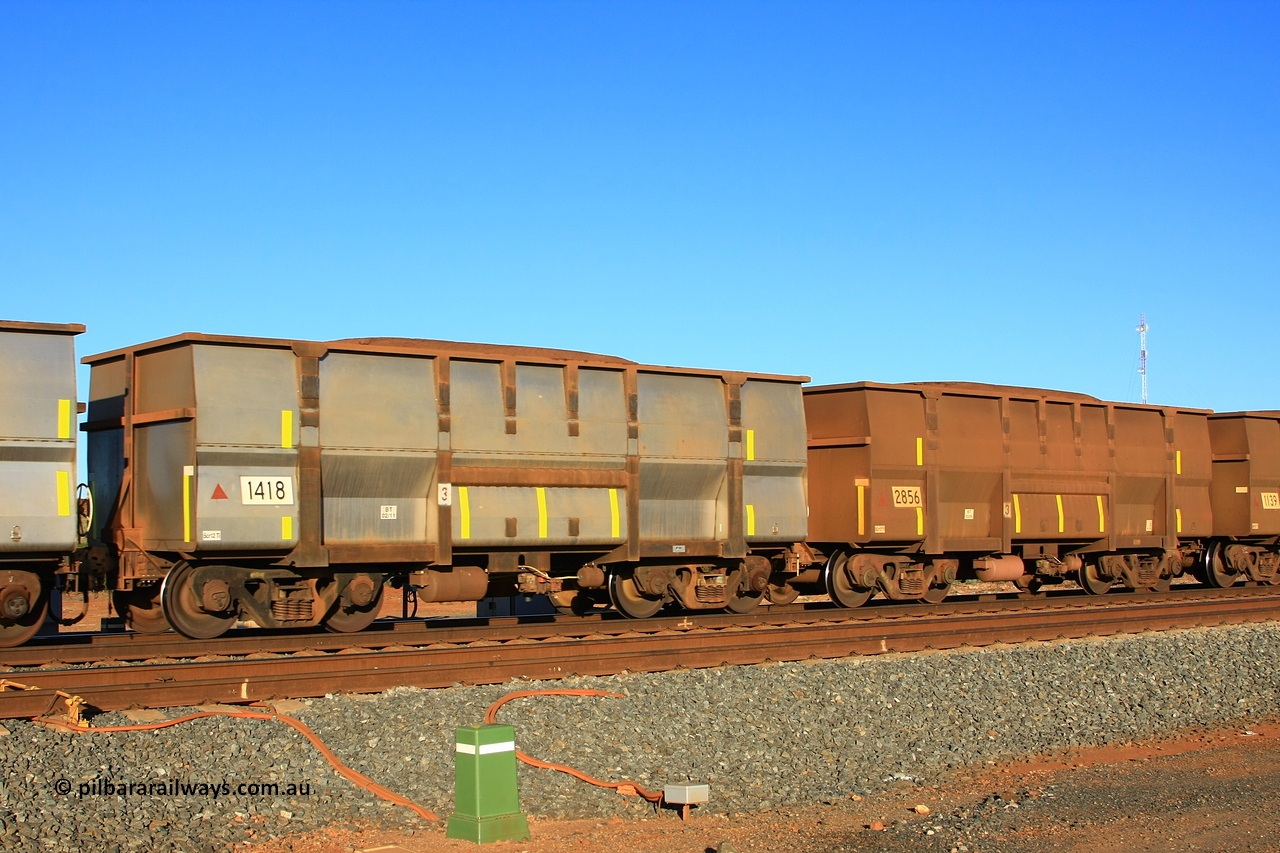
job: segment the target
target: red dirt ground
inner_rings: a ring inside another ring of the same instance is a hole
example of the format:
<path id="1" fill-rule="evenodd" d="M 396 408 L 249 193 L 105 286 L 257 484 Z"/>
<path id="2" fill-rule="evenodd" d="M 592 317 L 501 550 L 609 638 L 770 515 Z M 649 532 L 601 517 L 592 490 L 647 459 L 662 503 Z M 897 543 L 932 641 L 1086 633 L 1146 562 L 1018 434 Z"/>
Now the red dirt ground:
<path id="1" fill-rule="evenodd" d="M 1239 727 L 1192 732 L 1165 740 L 1088 749 L 980 769 L 939 787 L 905 785 L 875 796 L 745 814 L 696 813 L 686 822 L 668 814 L 644 820 L 530 820 L 532 841 L 492 844 L 495 853 L 575 853 L 623 850 L 629 853 L 763 853 L 767 851 L 892 851 L 896 853 L 985 853 L 1059 851 L 1066 853 L 1195 850 L 1280 851 L 1280 835 L 1272 837 L 1275 809 L 1280 803 L 1280 718 Z M 458 853 L 480 849 L 469 842 L 445 839 L 442 823 L 408 833 L 368 827 L 344 827 L 237 848 L 244 853 L 345 853 L 376 850 L 380 853 Z"/>

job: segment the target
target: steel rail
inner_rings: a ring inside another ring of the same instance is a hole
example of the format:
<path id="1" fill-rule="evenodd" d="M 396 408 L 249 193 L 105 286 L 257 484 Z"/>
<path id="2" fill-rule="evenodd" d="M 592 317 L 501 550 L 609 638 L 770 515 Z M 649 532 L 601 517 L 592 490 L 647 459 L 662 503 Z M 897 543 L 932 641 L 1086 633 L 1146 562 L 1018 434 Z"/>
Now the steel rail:
<path id="1" fill-rule="evenodd" d="M 872 620 L 1008 610 L 1032 610 L 1046 607 L 1090 610 L 1137 602 L 1198 600 L 1215 601 L 1280 594 L 1280 587 L 1202 588 L 1198 587 L 1160 594 L 1142 593 L 1100 597 L 1068 592 L 1024 600 L 1013 595 L 955 598 L 939 604 L 877 602 L 854 610 L 840 609 L 828 603 L 766 607 L 746 616 L 721 612 L 661 616 L 643 620 L 626 619 L 612 612 L 584 617 L 552 616 L 439 618 L 375 622 L 370 628 L 352 635 L 322 631 L 276 632 L 244 627 L 212 640 L 192 640 L 170 631 L 160 634 L 119 633 L 64 635 L 12 648 L 0 648 L 0 666 L 17 667 L 219 657 L 231 657 L 265 653 L 332 652 L 359 649 L 369 650 L 438 643 L 465 643 L 486 640 L 540 639 L 601 633 L 621 634 L 639 631 L 686 630 L 692 625 L 712 629 L 740 626 L 774 625 L 837 620 Z"/>
<path id="2" fill-rule="evenodd" d="M 339 693 L 379 692 L 395 686 L 444 687 L 459 683 L 500 683 L 515 679 L 554 679 L 574 675 L 605 675 L 628 671 L 658 671 L 977 646 L 1277 620 L 1280 616 L 1280 591 L 1259 595 L 1146 600 L 1115 600 L 1107 606 L 1077 607 L 1005 607 L 937 612 L 932 608 L 918 608 L 912 617 L 885 619 L 856 618 L 864 611 L 828 610 L 825 619 L 801 623 L 712 626 L 693 620 L 667 625 L 628 623 L 634 629 L 628 633 L 497 640 L 333 654 L 29 671 L 20 674 L 20 681 L 37 689 L 0 692 L 0 719 L 42 716 L 58 708 L 58 690 L 84 698 L 88 705 L 102 710 L 248 702 Z"/>

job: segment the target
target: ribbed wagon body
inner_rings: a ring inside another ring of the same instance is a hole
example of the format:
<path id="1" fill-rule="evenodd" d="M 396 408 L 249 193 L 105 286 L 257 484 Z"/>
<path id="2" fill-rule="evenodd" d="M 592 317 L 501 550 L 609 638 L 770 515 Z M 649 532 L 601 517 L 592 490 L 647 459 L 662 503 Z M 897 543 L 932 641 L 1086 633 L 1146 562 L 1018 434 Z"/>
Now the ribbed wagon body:
<path id="1" fill-rule="evenodd" d="M 0 321 L 0 592 L 0 645 L 17 645 L 38 632 L 47 615 L 56 574 L 68 570 L 70 558 L 77 546 L 79 512 L 75 501 L 76 467 L 76 438 L 74 430 L 77 411 L 74 336 L 85 331 L 82 325 Z"/>
<path id="2" fill-rule="evenodd" d="M 1098 592 L 1117 582 L 1136 588 L 1159 588 L 1194 562 L 1202 539 L 1213 531 L 1211 454 L 1208 411 L 1104 402 L 1088 396 L 1042 390 L 961 383 L 857 384 L 806 388 L 810 472 L 810 543 L 833 556 L 825 581 L 836 598 L 855 604 L 878 589 L 893 598 L 940 598 L 957 575 L 1018 582 L 1027 588 L 1066 577 L 1077 578 Z"/>
<path id="3" fill-rule="evenodd" d="M 114 573 L 120 601 L 136 628 L 158 630 L 171 624 L 192 636 L 214 636 L 241 615 L 269 627 L 323 623 L 336 630 L 356 630 L 371 620 L 384 577 L 401 577 L 427 600 L 475 600 L 499 588 L 548 593 L 564 609 L 584 609 L 607 596 L 625 610 L 642 612 L 674 599 L 689 607 L 747 607 L 757 602 L 772 572 L 806 535 L 802 378 L 643 366 L 620 359 L 565 351 L 396 339 L 311 342 L 188 334 L 84 359 L 93 367 L 88 424 L 90 481 L 102 513 L 95 541 Z"/>
<path id="4" fill-rule="evenodd" d="M 323 342 L 186 334 L 93 356 L 87 433 L 89 497 L 76 494 L 74 338 L 84 326 L 0 321 L 0 646 L 22 643 L 46 624 L 59 590 L 101 575 L 133 628 L 213 638 L 241 619 L 271 628 L 321 625 L 336 631 L 359 631 L 376 617 L 385 585 L 402 586 L 420 601 L 468 601 L 516 594 L 544 594 L 562 611 L 579 613 L 606 605 L 640 618 L 669 605 L 748 612 L 766 598 L 779 605 L 803 593 L 826 593 L 843 606 L 857 606 L 878 592 L 895 599 L 941 601 L 957 578 L 1013 582 L 1027 592 L 1069 579 L 1098 595 L 1115 586 L 1159 591 L 1187 571 L 1215 586 L 1280 582 L 1280 411 L 1213 413 L 1204 410 L 1117 403 L 1065 392 L 961 383 L 857 384 L 802 388 L 803 377 L 650 366 L 591 353 L 391 338 Z"/>
<path id="5" fill-rule="evenodd" d="M 1256 582 L 1276 583 L 1280 578 L 1280 411 L 1255 411 L 1249 412 L 1215 413 L 1208 417 L 1213 456 L 1212 499 L 1214 518 L 1213 537 L 1205 546 L 1206 579 L 1217 586 L 1228 586 L 1243 577 Z"/>

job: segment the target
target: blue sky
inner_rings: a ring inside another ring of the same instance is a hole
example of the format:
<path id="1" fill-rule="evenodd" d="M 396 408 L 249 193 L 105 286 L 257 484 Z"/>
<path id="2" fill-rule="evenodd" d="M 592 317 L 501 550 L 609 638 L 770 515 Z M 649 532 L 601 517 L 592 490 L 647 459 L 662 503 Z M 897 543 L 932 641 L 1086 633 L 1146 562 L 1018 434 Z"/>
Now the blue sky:
<path id="1" fill-rule="evenodd" d="M 1152 402 L 1224 409 L 1279 408 L 1280 266 L 1280 3 L 944 2 L 371 2 L 0 3 L 0 318 L 88 324 L 82 355 L 187 331 L 312 339 L 398 335 L 583 349 L 663 364 L 811 375 L 818 382 L 954 379 L 1063 388 L 1121 400 L 1137 400 L 1137 316 L 1148 315 Z"/>

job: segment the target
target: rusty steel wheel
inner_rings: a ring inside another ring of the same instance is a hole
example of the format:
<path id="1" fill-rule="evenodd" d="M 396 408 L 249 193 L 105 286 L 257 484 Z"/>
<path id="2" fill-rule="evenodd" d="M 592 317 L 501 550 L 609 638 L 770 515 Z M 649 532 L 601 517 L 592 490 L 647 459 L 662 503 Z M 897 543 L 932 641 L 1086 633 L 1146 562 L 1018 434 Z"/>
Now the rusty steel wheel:
<path id="1" fill-rule="evenodd" d="M 547 594 L 547 598 L 559 613 L 568 616 L 582 616 L 602 611 L 607 608 L 609 602 L 600 600 L 596 595 L 580 589 L 572 589 Z"/>
<path id="2" fill-rule="evenodd" d="M 725 608 L 727 612 L 742 614 L 750 613 L 758 607 L 764 598 L 764 592 L 751 589 L 751 577 L 747 569 L 743 566 L 729 572 L 726 584 L 727 603 Z"/>
<path id="3" fill-rule="evenodd" d="M 794 602 L 800 594 L 800 590 L 789 584 L 776 584 L 770 582 L 765 594 L 771 604 L 778 605 L 785 605 Z"/>
<path id="4" fill-rule="evenodd" d="M 1027 574 L 1012 582 L 1018 590 L 1017 596 L 1022 599 L 1039 598 L 1044 597 L 1048 594 L 1041 589 L 1044 585 L 1042 580 L 1034 574 Z"/>
<path id="5" fill-rule="evenodd" d="M 632 575 L 614 571 L 610 574 L 608 585 L 609 596 L 614 608 L 625 616 L 632 618 L 648 618 L 654 616 L 662 609 L 664 602 L 662 597 L 654 598 L 646 595 L 639 590 Z"/>
<path id="6" fill-rule="evenodd" d="M 855 586 L 843 569 L 850 556 L 845 552 L 837 551 L 829 559 L 823 571 L 823 582 L 827 593 L 833 602 L 842 607 L 855 608 L 865 604 L 873 595 L 876 590 Z"/>
<path id="7" fill-rule="evenodd" d="M 323 625 L 326 630 L 335 633 L 354 633 L 365 629 L 377 618 L 381 605 L 383 584 L 377 583 L 372 600 L 368 605 L 358 607 L 349 604 L 340 597 L 334 609 L 323 621 Z"/>
<path id="8" fill-rule="evenodd" d="M 951 590 L 951 584 L 943 585 L 931 585 L 919 601 L 930 604 L 937 604 L 942 602 L 948 595 Z"/>
<path id="9" fill-rule="evenodd" d="M 192 639 L 210 639 L 220 636 L 236 623 L 237 614 L 233 601 L 227 610 L 211 612 L 203 607 L 194 585 L 195 569 L 187 563 L 178 563 L 166 576 L 161 586 L 161 602 L 165 616 L 176 631 Z"/>
<path id="10" fill-rule="evenodd" d="M 1091 595 L 1105 595 L 1111 588 L 1115 581 L 1103 579 L 1099 574 L 1097 561 L 1086 561 L 1077 572 L 1077 579 L 1081 588 Z"/>
<path id="11" fill-rule="evenodd" d="M 155 634 L 172 629 L 165 615 L 160 600 L 161 585 L 156 583 L 142 586 L 136 586 L 131 590 L 116 590 L 111 593 L 112 603 L 117 613 L 125 619 L 127 627 L 140 633 Z"/>
<path id="12" fill-rule="evenodd" d="M 38 633 L 45 621 L 49 611 L 49 582 L 45 577 L 27 572 L 5 572 L 15 585 L 10 587 L 7 595 L 0 596 L 0 636 L 0 646 L 5 648 L 19 646 Z M 22 590 L 38 584 L 39 593 L 33 602 Z"/>
<path id="13" fill-rule="evenodd" d="M 1235 584 L 1241 579 L 1242 575 L 1230 572 L 1223 555 L 1223 549 L 1220 542 L 1213 542 L 1205 553 L 1202 563 L 1202 575 L 1204 580 L 1209 586 L 1219 588 L 1229 588 Z"/>

